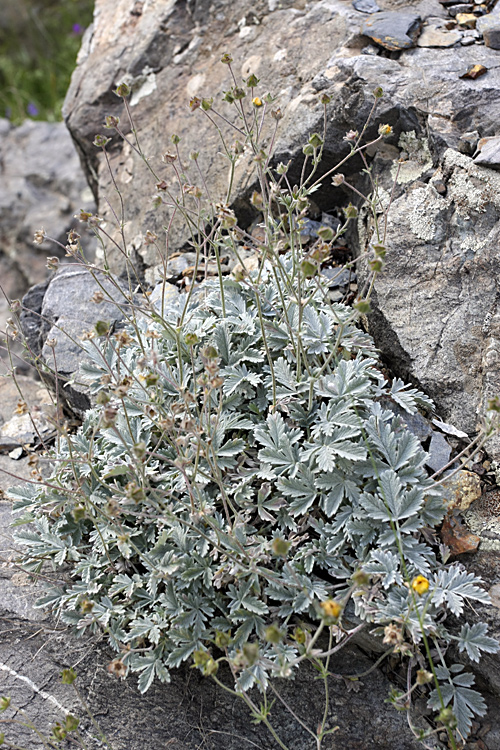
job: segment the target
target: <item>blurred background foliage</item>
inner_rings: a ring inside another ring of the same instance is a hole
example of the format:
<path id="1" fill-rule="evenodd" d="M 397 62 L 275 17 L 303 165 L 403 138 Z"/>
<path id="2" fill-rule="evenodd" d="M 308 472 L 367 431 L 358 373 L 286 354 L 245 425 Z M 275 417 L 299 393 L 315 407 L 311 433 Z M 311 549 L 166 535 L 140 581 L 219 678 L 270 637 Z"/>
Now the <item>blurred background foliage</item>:
<path id="1" fill-rule="evenodd" d="M 7 117 L 16 125 L 27 118 L 54 121 L 61 119 L 61 108 L 70 80 L 84 31 L 92 21 L 94 0 L 0 0 L 0 117 Z"/>

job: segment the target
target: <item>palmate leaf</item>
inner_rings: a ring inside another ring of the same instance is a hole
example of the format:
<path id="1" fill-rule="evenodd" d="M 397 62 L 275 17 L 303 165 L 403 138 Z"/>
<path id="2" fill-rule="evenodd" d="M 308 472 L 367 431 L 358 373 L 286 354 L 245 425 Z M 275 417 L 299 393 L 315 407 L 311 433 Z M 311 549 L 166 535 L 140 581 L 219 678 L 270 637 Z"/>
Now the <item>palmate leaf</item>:
<path id="1" fill-rule="evenodd" d="M 400 571 L 400 557 L 390 551 L 378 550 L 374 550 L 370 555 L 369 559 L 363 565 L 363 571 L 370 575 L 378 575 L 382 577 L 382 586 L 387 589 L 391 585 L 395 583 L 399 585 L 403 585 L 403 577 Z"/>
<path id="2" fill-rule="evenodd" d="M 313 503 L 317 495 L 317 490 L 315 484 L 315 475 L 307 465 L 303 464 L 299 464 L 297 468 L 297 475 L 293 478 L 280 478 L 277 483 L 278 489 L 282 491 L 284 497 L 300 498 Z"/>
<path id="3" fill-rule="evenodd" d="M 324 311 L 319 313 L 311 306 L 306 306 L 303 311 L 303 329 L 301 337 L 305 345 L 308 354 L 320 354 L 329 350 L 331 335 L 332 322 L 329 317 Z"/>
<path id="4" fill-rule="evenodd" d="M 476 715 L 480 717 L 486 715 L 487 707 L 485 701 L 479 693 L 470 686 L 474 684 L 474 675 L 463 671 L 463 665 L 455 664 L 448 668 L 441 666 L 436 666 L 436 672 L 440 686 L 441 697 L 445 706 L 451 705 L 457 724 L 457 731 L 464 740 L 469 736 L 472 725 L 472 718 Z M 437 710 L 441 709 L 441 700 L 438 692 L 435 688 L 430 695 L 428 703 L 429 707 Z"/>
<path id="5" fill-rule="evenodd" d="M 139 691 L 143 694 L 149 689 L 155 677 L 157 677 L 163 682 L 170 682 L 170 677 L 168 671 L 165 666 L 162 656 L 163 648 L 160 647 L 145 656 L 136 657 L 134 661 L 134 671 L 140 671 L 140 676 L 138 682 Z"/>
<path id="6" fill-rule="evenodd" d="M 497 653 L 500 648 L 500 644 L 497 640 L 486 635 L 488 628 L 485 623 L 477 623 L 472 626 L 465 622 L 462 626 L 459 636 L 458 643 L 460 652 L 466 651 L 467 654 L 472 661 L 478 662 L 481 655 L 481 651 L 488 653 Z"/>
<path id="7" fill-rule="evenodd" d="M 434 409 L 434 402 L 422 392 L 405 384 L 398 378 L 394 379 L 390 389 L 390 395 L 394 401 L 406 411 L 414 414 L 417 410 L 417 405 L 422 406 L 428 409 Z"/>
<path id="8" fill-rule="evenodd" d="M 471 599 L 486 603 L 490 603 L 490 598 L 486 591 L 478 585 L 483 581 L 472 573 L 468 573 L 460 564 L 454 564 L 446 569 L 440 570 L 434 575 L 433 598 L 433 602 L 437 605 L 446 604 L 453 614 L 458 616 L 462 614 L 464 606 L 464 600 Z"/>
<path id="9" fill-rule="evenodd" d="M 229 396 L 239 389 L 249 385 L 255 387 L 261 383 L 262 379 L 261 375 L 250 370 L 244 364 L 231 366 L 221 369 L 220 374 L 224 378 L 223 391 L 226 396 Z"/>
<path id="10" fill-rule="evenodd" d="M 374 360 L 369 359 L 363 360 L 359 359 L 349 360 L 341 360 L 333 374 L 319 379 L 315 385 L 315 390 L 320 396 L 331 397 L 342 397 L 350 405 L 357 402 L 357 399 L 365 400 L 370 392 L 370 370 L 372 366 L 376 364 Z"/>
<path id="11" fill-rule="evenodd" d="M 398 521 L 412 516 L 417 513 L 424 501 L 423 493 L 418 488 L 414 488 L 408 491 L 404 490 L 401 480 L 393 470 L 389 469 L 381 473 L 379 481 L 379 492 L 386 505 L 388 506 L 394 520 Z"/>
<path id="12" fill-rule="evenodd" d="M 327 406 L 324 402 L 319 408 L 312 431 L 312 436 L 317 439 L 321 434 L 331 436 L 336 427 L 346 426 L 358 429 L 356 434 L 360 435 L 360 417 L 354 410 L 347 408 L 345 401 L 343 400 L 336 401 L 332 399 Z"/>

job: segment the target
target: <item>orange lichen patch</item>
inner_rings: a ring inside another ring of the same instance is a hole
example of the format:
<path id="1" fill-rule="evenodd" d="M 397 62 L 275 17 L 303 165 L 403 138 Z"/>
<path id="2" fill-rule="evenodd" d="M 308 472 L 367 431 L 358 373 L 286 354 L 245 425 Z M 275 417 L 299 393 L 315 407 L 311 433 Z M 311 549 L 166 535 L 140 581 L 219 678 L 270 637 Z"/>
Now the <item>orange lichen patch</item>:
<path id="1" fill-rule="evenodd" d="M 374 41 L 381 46 L 391 51 L 399 51 L 413 46 L 413 42 L 410 40 L 404 42 L 393 37 L 389 36 L 384 36 L 382 37 L 372 37 L 373 41 Z"/>
<path id="2" fill-rule="evenodd" d="M 453 556 L 476 551 L 481 540 L 479 536 L 470 532 L 458 517 L 448 514 L 443 523 L 441 530 L 441 537 L 444 544 L 448 546 Z"/>
<path id="3" fill-rule="evenodd" d="M 459 77 L 465 79 L 470 79 L 474 80 L 487 72 L 489 70 L 484 65 L 476 64 L 469 67 L 465 73 Z"/>

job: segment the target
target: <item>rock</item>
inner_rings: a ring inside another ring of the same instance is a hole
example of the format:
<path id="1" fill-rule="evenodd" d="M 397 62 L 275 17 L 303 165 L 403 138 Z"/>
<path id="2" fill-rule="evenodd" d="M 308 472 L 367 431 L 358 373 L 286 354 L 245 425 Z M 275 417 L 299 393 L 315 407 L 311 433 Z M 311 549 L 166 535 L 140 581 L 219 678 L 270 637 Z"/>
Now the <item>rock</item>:
<path id="1" fill-rule="evenodd" d="M 41 281 L 47 276 L 46 255 L 61 255 L 61 249 L 47 242 L 38 247 L 33 244 L 34 232 L 43 227 L 48 235 L 65 245 L 67 232 L 78 224 L 73 215 L 82 208 L 94 210 L 94 202 L 81 167 L 75 147 L 63 123 L 51 123 L 28 120 L 18 127 L 14 127 L 6 120 L 0 120 L 0 263 L 10 262 L 16 267 L 9 272 L 10 279 L 20 276 L 10 291 L 16 296 L 24 294 L 30 285 Z M 93 253 L 95 242 L 92 235 L 81 233 L 83 244 L 87 253 Z"/>
<path id="2" fill-rule="evenodd" d="M 353 0 L 352 4 L 355 10 L 360 12 L 372 14 L 380 11 L 380 9 L 374 0 Z"/>
<path id="3" fill-rule="evenodd" d="M 456 21 L 460 27 L 468 29 L 476 29 L 477 16 L 471 13 L 458 13 L 456 16 Z"/>
<path id="4" fill-rule="evenodd" d="M 418 383 L 438 404 L 444 419 L 468 434 L 474 433 L 488 399 L 500 391 L 498 364 L 500 353 L 500 318 L 497 312 L 496 301 L 500 280 L 497 259 L 497 244 L 500 238 L 500 203 L 497 197 L 500 186 L 500 178 L 495 171 L 474 165 L 471 158 L 450 149 L 444 155 L 440 172 L 447 187 L 446 195 L 439 194 L 431 184 L 415 183 L 393 202 L 388 221 L 387 245 L 391 250 L 390 262 L 376 280 L 373 302 L 374 311 L 369 320 L 370 330 L 395 370 Z M 409 296 L 394 294 L 397 288 L 411 289 Z M 498 440 L 491 438 L 489 450 L 498 451 Z"/>
<path id="5" fill-rule="evenodd" d="M 470 532 L 457 516 L 448 514 L 443 523 L 440 534 L 443 543 L 449 548 L 450 552 L 453 557 L 467 553 L 475 552 L 477 549 L 481 540 L 479 536 Z"/>
<path id="6" fill-rule="evenodd" d="M 329 280 L 328 284 L 330 288 L 348 287 L 352 283 L 356 281 L 356 275 L 352 269 L 335 267 L 327 267 L 322 269 L 321 273 Z"/>
<path id="7" fill-rule="evenodd" d="M 441 470 L 448 464 L 451 453 L 451 448 L 448 442 L 444 436 L 437 432 L 433 432 L 430 443 L 428 457 L 425 464 L 434 472 L 437 472 Z"/>
<path id="8" fill-rule="evenodd" d="M 469 79 L 474 80 L 479 77 L 485 74 L 489 70 L 483 65 L 473 65 L 469 66 L 466 72 L 459 77 L 462 79 Z M 461 138 L 458 145 L 460 146 L 460 142 L 462 140 Z"/>
<path id="9" fill-rule="evenodd" d="M 451 47 L 462 40 L 462 34 L 459 30 L 451 31 L 444 30 L 433 26 L 425 26 L 417 41 L 417 45 L 420 47 Z"/>
<path id="10" fill-rule="evenodd" d="M 468 439 L 468 435 L 462 431 L 457 429 L 452 425 L 446 423 L 436 418 L 432 418 L 432 424 L 436 426 L 442 432 L 455 437 Z"/>
<path id="11" fill-rule="evenodd" d="M 471 131 L 463 134 L 460 139 L 458 145 L 458 149 L 460 152 L 470 156 L 472 156 L 476 150 L 479 139 L 479 135 L 478 131 Z"/>
<path id="12" fill-rule="evenodd" d="M 378 13 L 365 20 L 361 27 L 361 33 L 369 37 L 379 45 L 391 51 L 398 51 L 409 48 L 414 46 L 421 27 L 421 19 L 418 15 L 401 11 L 388 11 Z"/>
<path id="13" fill-rule="evenodd" d="M 54 433 L 55 409 L 51 398 L 40 382 L 16 373 L 16 377 L 0 377 L 0 453 L 5 453 L 17 447 L 29 444 L 48 442 Z"/>
<path id="14" fill-rule="evenodd" d="M 68 264 L 61 267 L 49 282 L 34 289 L 22 300 L 25 311 L 21 317 L 21 323 L 33 355 L 40 358 L 45 367 L 42 373 L 44 380 L 54 387 L 55 381 L 55 368 L 60 383 L 59 394 L 71 411 L 81 415 L 91 405 L 84 388 L 77 385 L 68 385 L 67 380 L 77 372 L 82 358 L 82 350 L 80 344 L 83 334 L 92 331 L 97 321 L 104 321 L 112 327 L 125 317 L 128 304 L 126 286 L 110 275 L 106 276 L 98 272 L 95 278 L 90 271 L 74 264 Z M 99 304 L 92 299 L 96 292 L 104 294 L 104 299 Z"/>
<path id="15" fill-rule="evenodd" d="M 483 37 L 485 45 L 493 49 L 500 49 L 500 15 L 499 11 L 494 13 L 483 16 L 477 20 L 476 27 L 477 31 L 481 33 Z"/>
<path id="16" fill-rule="evenodd" d="M 490 167 L 496 169 L 500 169 L 500 136 L 480 139 L 477 145 L 478 154 L 474 156 L 474 163 L 480 165 Z"/>
<path id="17" fill-rule="evenodd" d="M 144 695 L 139 694 L 133 678 L 121 681 L 107 673 L 106 666 L 115 655 L 104 649 L 95 635 L 77 639 L 58 628 L 48 619 L 35 619 L 27 606 L 24 612 L 12 612 L 11 601 L 2 599 L 3 631 L 0 652 L 0 691 L 11 696 L 13 706 L 22 706 L 30 720 L 42 731 L 50 735 L 52 726 L 69 712 L 81 718 L 80 730 L 88 750 L 102 749 L 103 743 L 92 739 L 92 726 L 72 688 L 62 684 L 59 676 L 62 669 L 76 664 L 77 680 L 75 684 L 114 750 L 143 750 L 146 735 L 151 746 L 171 750 L 239 750 L 246 746 L 264 750 L 275 746 L 265 726 L 253 724 L 248 709 L 241 698 L 230 695 L 208 678 L 204 678 L 187 666 L 173 670 L 170 684 L 156 684 Z M 327 726 L 339 729 L 334 732 L 336 746 L 362 750 L 367 748 L 367 727 L 369 731 L 370 750 L 418 750 L 422 747 L 409 731 L 405 716 L 383 701 L 392 689 L 389 681 L 362 651 L 354 646 L 342 650 L 331 662 L 338 674 L 366 674 L 347 695 L 346 682 L 341 678 L 329 679 L 330 707 Z M 280 681 L 277 690 L 302 720 L 314 727 L 321 721 L 324 704 L 324 687 L 314 669 L 306 667 L 302 672 L 299 691 L 296 681 Z M 272 726 L 290 750 L 305 750 L 311 746 L 311 738 L 277 700 L 271 711 Z M 25 727 L 9 724 L 4 728 L 6 739 L 30 750 L 43 750 L 43 744 Z M 17 581 L 11 586 L 17 596 L 17 604 L 23 600 L 28 604 L 34 592 L 29 583 Z M 231 685 L 231 676 L 222 668 L 218 675 L 225 684 Z M 11 718 L 13 711 L 8 709 L 3 718 Z M 1 578 L 2 594 L 8 584 Z M 11 622 L 15 617 L 15 634 Z"/>
<path id="18" fill-rule="evenodd" d="M 237 26 L 249 11 L 243 0 L 230 3 L 199 3 L 193 16 L 178 1 L 167 6 L 146 4 L 131 14 L 129 0 L 99 0 L 94 28 L 88 30 L 64 108 L 67 124 L 81 152 L 88 177 L 99 200 L 99 212 L 108 221 L 114 238 L 119 234 L 106 200 L 116 201 L 115 190 L 99 150 L 91 145 L 107 114 L 122 116 L 122 127 L 128 128 L 122 102 L 112 93 L 118 80 L 126 77 L 133 89 L 131 112 L 139 125 L 141 142 L 148 155 L 167 149 L 170 136 L 178 133 L 185 167 L 189 166 L 187 155 L 194 146 L 200 151 L 199 165 L 216 200 L 225 196 L 228 175 L 214 155 L 219 148 L 217 133 L 200 110 L 189 115 L 187 104 L 192 96 L 216 96 L 215 105 L 231 116 L 233 111 L 216 97 L 229 83 L 227 68 L 219 62 L 221 54 L 231 48 L 236 76 L 247 76 L 251 70 L 260 78 L 263 91 L 281 92 L 278 103 L 284 115 L 279 132 L 276 157 L 301 159 L 303 143 L 311 132 L 322 129 L 323 108 L 317 92 L 340 85 L 344 76 L 336 67 L 336 59 L 360 53 L 365 41 L 359 34 L 360 14 L 342 0 L 320 2 L 298 8 L 289 0 L 277 6 L 259 5 L 260 24 Z M 143 241 L 147 229 L 161 236 L 167 222 L 163 211 L 152 210 L 150 201 L 155 182 L 134 150 L 115 135 L 108 147 L 110 162 L 127 207 L 127 231 L 131 255 L 144 269 L 149 283 L 157 279 L 152 269 L 159 265 L 156 249 Z M 234 205 L 245 229 L 257 215 L 249 200 L 256 183 L 255 166 L 246 154 L 241 155 L 234 181 Z M 342 138 L 353 124 L 350 107 L 343 118 L 335 117 L 328 138 L 328 159 L 349 153 Z M 182 224 L 174 219 L 169 236 L 170 253 L 186 249 L 187 235 Z M 396 12 L 398 19 L 440 14 L 436 0 L 422 0 L 411 13 Z M 108 258 L 112 272 L 120 275 L 124 272 L 123 254 L 109 247 Z M 335 93 L 339 116 L 355 91 L 346 81 L 340 100 Z M 369 109 L 368 100 L 357 107 L 360 128 Z M 225 137 L 234 141 L 234 133 L 221 122 Z M 304 34 L 316 41 L 314 45 L 303 46 Z M 162 165 L 161 176 L 169 176 L 168 165 Z M 195 170 L 191 181 L 201 180 Z M 252 39 L 241 31 L 251 30 Z M 326 199 L 321 208 L 328 209 Z"/>
<path id="19" fill-rule="evenodd" d="M 448 12 L 450 16 L 455 17 L 459 14 L 470 13 L 474 10 L 474 5 L 470 4 L 458 3 L 460 4 L 453 5 L 448 8 Z"/>
<path id="20" fill-rule="evenodd" d="M 448 509 L 453 510 L 465 511 L 477 500 L 481 497 L 482 492 L 480 479 L 477 474 L 466 470 L 461 470 L 443 481 L 442 486 L 445 492 L 445 497 Z"/>

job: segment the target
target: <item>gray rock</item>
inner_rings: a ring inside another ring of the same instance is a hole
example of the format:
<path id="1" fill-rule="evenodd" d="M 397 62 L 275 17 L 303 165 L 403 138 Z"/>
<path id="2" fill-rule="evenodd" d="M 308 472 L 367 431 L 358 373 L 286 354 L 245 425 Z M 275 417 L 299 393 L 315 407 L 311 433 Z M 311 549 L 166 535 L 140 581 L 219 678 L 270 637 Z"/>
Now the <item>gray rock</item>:
<path id="1" fill-rule="evenodd" d="M 449 16 L 456 17 L 460 13 L 471 13 L 474 9 L 474 4 L 469 4 L 460 3 L 455 5 L 451 5 L 448 9 Z"/>
<path id="2" fill-rule="evenodd" d="M 369 37 L 377 44 L 391 51 L 398 51 L 409 48 L 414 46 L 421 27 L 421 19 L 419 15 L 410 12 L 398 11 L 386 11 L 375 14 L 363 22 L 360 30 L 362 34 Z"/>
<path id="3" fill-rule="evenodd" d="M 390 261 L 375 282 L 374 313 L 369 319 L 370 330 L 394 369 L 413 379 L 436 401 L 444 419 L 470 435 L 477 430 L 486 401 L 500 391 L 498 364 L 500 353 L 499 317 L 496 303 L 500 282 L 497 249 L 500 238 L 500 177 L 496 171 L 475 165 L 471 158 L 450 149 L 445 152 L 440 173 L 447 186 L 446 195 L 440 195 L 430 183 L 414 182 L 394 201 L 388 220 L 387 244 L 390 249 Z M 491 440 L 489 449 L 498 451 L 498 444 Z"/>
<path id="4" fill-rule="evenodd" d="M 64 719 L 64 713 L 70 712 L 81 719 L 80 729 L 88 750 L 97 750 L 104 746 L 92 738 L 92 727 L 72 688 L 61 684 L 59 676 L 62 669 L 76 664 L 77 686 L 114 750 L 143 750 L 145 736 L 151 746 L 171 750 L 239 750 L 247 746 L 262 750 L 276 747 L 264 725 L 253 725 L 248 709 L 240 698 L 231 695 L 187 666 L 172 671 L 171 683 L 164 685 L 156 684 L 143 696 L 137 691 L 134 678 L 120 681 L 107 673 L 106 666 L 115 655 L 103 649 L 97 637 L 73 638 L 48 620 L 31 619 L 29 610 L 13 613 L 7 600 L 3 607 L 2 641 L 0 647 L 0 692 L 11 696 L 13 705 L 23 707 L 29 717 L 39 729 L 49 734 L 54 723 Z M 383 701 L 392 686 L 380 670 L 369 671 L 373 662 L 356 646 L 341 651 L 331 663 L 336 673 L 349 675 L 370 672 L 356 685 L 360 690 L 347 692 L 343 678 L 330 678 L 330 709 L 327 726 L 340 727 L 334 734 L 336 746 L 362 750 L 388 750 L 417 750 L 421 747 L 408 728 L 405 716 Z M 313 668 L 302 670 L 299 690 L 297 681 L 280 681 L 276 688 L 301 719 L 315 728 L 321 717 L 324 704 L 324 689 Z M 276 700 L 270 716 L 273 726 L 290 750 L 308 750 L 313 747 L 312 739 Z M 8 724 L 5 729 L 6 739 L 31 750 L 43 750 L 43 744 L 26 728 Z M 18 598 L 33 595 L 28 584 L 16 589 Z M 222 669 L 218 675 L 225 684 L 231 685 L 231 676 Z M 10 718 L 14 712 L 8 709 L 3 718 Z M 15 633 L 10 622 L 14 617 L 16 621 Z"/>
<path id="5" fill-rule="evenodd" d="M 327 267 L 322 269 L 322 273 L 329 281 L 329 286 L 332 288 L 346 287 L 351 283 L 356 282 L 356 275 L 352 270 L 335 267 Z"/>
<path id="6" fill-rule="evenodd" d="M 433 432 L 430 443 L 426 465 L 434 472 L 440 471 L 448 464 L 451 453 L 451 447 L 445 437 L 441 433 Z"/>
<path id="7" fill-rule="evenodd" d="M 478 153 L 474 157 L 474 163 L 479 165 L 496 169 L 500 169 L 500 136 L 496 137 L 482 138 L 477 145 Z"/>
<path id="8" fill-rule="evenodd" d="M 353 0 L 352 4 L 355 10 L 360 12 L 372 14 L 380 11 L 379 7 L 374 0 Z"/>
<path id="9" fill-rule="evenodd" d="M 461 31 L 457 30 L 453 30 L 449 31 L 429 25 L 424 27 L 417 41 L 417 45 L 420 47 L 451 47 L 461 41 L 463 35 Z"/>
<path id="10" fill-rule="evenodd" d="M 43 227 L 48 235 L 66 245 L 66 234 L 71 228 L 79 226 L 73 215 L 82 208 L 94 210 L 94 202 L 81 167 L 76 149 L 66 128 L 63 123 L 47 123 L 28 120 L 18 127 L 12 127 L 8 121 L 1 120 L 0 158 L 0 260 L 7 257 L 15 266 L 15 273 L 20 274 L 23 280 L 22 288 L 14 293 L 18 296 L 26 292 L 30 284 L 36 284 L 43 280 L 48 273 L 45 265 L 47 255 L 61 255 L 61 249 L 47 242 L 40 246 L 34 246 L 33 241 L 34 232 Z M 93 236 L 80 231 L 86 252 L 91 254 L 96 246 Z"/>
<path id="11" fill-rule="evenodd" d="M 479 135 L 478 131 L 473 131 L 464 133 L 463 133 L 459 140 L 458 145 L 458 150 L 462 153 L 472 156 L 476 150 L 477 145 L 479 140 Z"/>
<path id="12" fill-rule="evenodd" d="M 496 14 L 494 15 L 490 14 L 479 18 L 476 24 L 476 28 L 483 36 L 485 45 L 493 49 L 500 49 L 500 15 Z"/>
<path id="13" fill-rule="evenodd" d="M 107 322 L 112 327 L 126 316 L 128 305 L 126 285 L 110 275 L 106 276 L 99 272 L 92 273 L 76 264 L 63 265 L 48 283 L 34 287 L 23 301 L 25 310 L 21 318 L 21 323 L 33 355 L 40 358 L 42 366 L 41 375 L 49 385 L 55 386 L 56 374 L 60 384 L 59 394 L 71 411 L 81 415 L 91 404 L 85 389 L 77 385 L 68 385 L 67 380 L 77 372 L 82 358 L 81 340 L 83 335 L 93 329 L 97 321 Z M 104 292 L 104 300 L 98 304 L 91 300 L 95 292 Z"/>
<path id="14" fill-rule="evenodd" d="M 417 411 L 415 414 L 410 414 L 395 403 L 383 400 L 383 404 L 384 408 L 390 409 L 393 413 L 403 421 L 411 432 L 423 443 L 433 433 L 432 427 L 428 419 L 427 419 Z"/>

